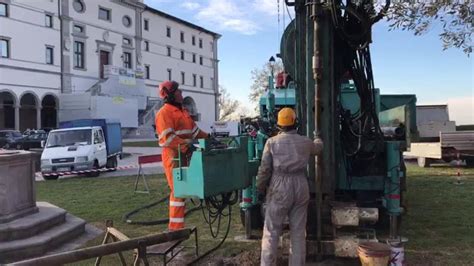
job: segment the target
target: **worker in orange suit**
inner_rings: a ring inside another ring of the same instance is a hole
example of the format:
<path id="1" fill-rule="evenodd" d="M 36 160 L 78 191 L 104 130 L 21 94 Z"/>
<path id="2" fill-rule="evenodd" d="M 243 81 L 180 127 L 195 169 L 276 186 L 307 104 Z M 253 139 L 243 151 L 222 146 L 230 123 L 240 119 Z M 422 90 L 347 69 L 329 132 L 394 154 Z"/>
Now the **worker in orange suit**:
<path id="1" fill-rule="evenodd" d="M 159 85 L 159 96 L 164 100 L 164 104 L 161 109 L 157 112 L 155 121 L 157 137 L 159 137 L 159 145 L 163 147 L 162 154 L 163 165 L 170 190 L 169 205 L 169 230 L 176 230 L 184 228 L 185 203 L 184 199 L 174 197 L 173 178 L 172 169 L 178 165 L 173 159 L 178 157 L 178 152 L 182 152 L 181 158 L 188 158 L 194 149 L 194 147 L 192 143 L 194 139 L 207 138 L 208 134 L 198 128 L 188 112 L 182 107 L 183 101 L 182 91 L 179 88 L 179 84 L 174 81 L 165 81 Z M 188 163 L 183 159 L 182 164 Z"/>

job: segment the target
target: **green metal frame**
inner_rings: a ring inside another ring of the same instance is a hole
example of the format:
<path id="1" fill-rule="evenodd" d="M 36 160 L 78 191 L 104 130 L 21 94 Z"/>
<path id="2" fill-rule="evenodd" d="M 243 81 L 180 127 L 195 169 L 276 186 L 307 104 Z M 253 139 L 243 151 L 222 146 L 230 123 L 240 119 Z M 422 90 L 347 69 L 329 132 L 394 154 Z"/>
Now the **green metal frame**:
<path id="1" fill-rule="evenodd" d="M 179 161 L 177 168 L 173 168 L 174 196 L 180 198 L 198 198 L 203 199 L 210 196 L 213 196 L 238 190 L 248 187 L 252 184 L 252 177 L 256 176 L 256 172 L 258 164 L 256 161 L 248 160 L 248 137 L 236 137 L 233 141 L 235 146 L 224 149 L 211 149 L 209 139 L 199 139 L 199 147 L 192 155 L 188 166 L 181 165 L 181 155 L 175 160 Z"/>

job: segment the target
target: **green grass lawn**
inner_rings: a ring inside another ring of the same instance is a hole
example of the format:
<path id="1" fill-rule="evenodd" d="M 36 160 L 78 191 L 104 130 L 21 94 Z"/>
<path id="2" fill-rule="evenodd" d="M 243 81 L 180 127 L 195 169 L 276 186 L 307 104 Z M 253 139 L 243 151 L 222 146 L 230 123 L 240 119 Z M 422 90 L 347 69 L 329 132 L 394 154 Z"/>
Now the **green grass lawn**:
<path id="1" fill-rule="evenodd" d="M 167 229 L 167 225 L 145 226 L 125 224 L 122 220 L 122 215 L 140 206 L 145 205 L 166 195 L 169 191 L 165 178 L 161 175 L 146 178 L 152 190 L 150 194 L 133 193 L 134 177 L 96 178 L 84 178 L 62 179 L 51 182 L 37 182 L 37 201 L 46 201 L 56 205 L 100 228 L 104 229 L 105 220 L 110 219 L 114 221 L 114 226 L 131 238 L 161 232 Z M 227 241 L 222 248 L 213 253 L 218 256 L 226 254 L 226 256 L 234 255 L 243 251 L 256 248 L 259 244 L 249 244 L 241 245 L 233 240 L 234 236 L 244 234 L 240 221 L 240 214 L 238 205 L 234 205 L 233 210 L 231 230 Z M 199 246 L 201 254 L 217 244 L 224 233 L 222 229 L 218 239 L 212 239 L 208 226 L 204 223 L 201 211 L 195 211 L 186 218 L 187 226 L 197 225 L 199 235 Z M 154 220 L 168 216 L 167 206 L 164 204 L 139 214 L 136 218 L 142 220 Z M 102 265 L 116 265 L 120 263 L 117 255 L 106 256 L 102 261 Z M 88 243 L 89 246 L 100 244 L 103 236 Z M 84 265 L 93 265 L 93 259 L 79 264 Z M 192 246 L 194 242 L 192 238 L 186 245 Z M 227 219 L 223 219 L 222 228 L 226 225 Z M 131 253 L 126 253 L 131 264 Z M 186 206 L 192 207 L 192 202 Z M 190 254 L 194 251 L 189 249 Z"/>
<path id="2" fill-rule="evenodd" d="M 406 248 L 408 261 L 413 265 L 473 265 L 474 258 L 474 169 L 461 168 L 461 177 L 462 185 L 452 184 L 456 179 L 457 168 L 442 166 L 436 166 L 425 169 L 409 164 L 408 168 L 407 193 L 407 213 L 404 217 L 403 232 L 410 239 Z"/>
<path id="3" fill-rule="evenodd" d="M 472 265 L 474 257 L 474 169 L 462 168 L 462 179 L 463 185 L 454 185 L 456 168 L 440 166 L 425 169 L 419 168 L 414 165 L 408 165 L 407 196 L 407 210 L 402 227 L 403 234 L 410 240 L 406 248 L 407 261 L 411 265 Z M 123 214 L 137 207 L 158 199 L 168 192 L 166 180 L 161 175 L 148 178 L 150 187 L 154 190 L 150 195 L 133 193 L 133 187 L 134 177 L 98 178 L 81 178 L 67 179 L 50 182 L 37 182 L 37 197 L 39 201 L 47 201 L 63 208 L 73 214 L 86 220 L 97 227 L 104 228 L 104 220 L 112 219 L 116 227 L 130 237 L 142 236 L 147 234 L 160 232 L 166 229 L 166 225 L 150 226 L 140 226 L 130 225 L 122 222 Z M 258 250 L 259 243 L 244 243 L 234 241 L 234 236 L 243 234 L 243 229 L 241 225 L 238 206 L 233 207 L 233 218 L 231 231 L 227 241 L 214 255 L 231 257 L 243 251 Z M 191 214 L 186 220 L 188 225 L 194 225 L 198 226 L 201 253 L 219 242 L 211 238 L 209 231 L 203 220 L 201 211 Z M 147 219 L 155 219 L 167 216 L 167 207 L 163 205 L 141 214 L 138 218 Z M 119 261 L 116 256 L 109 256 L 103 259 L 103 265 L 117 265 Z M 92 241 L 88 245 L 95 245 L 101 242 L 102 236 Z M 93 260 L 80 263 L 84 265 L 91 265 Z M 130 252 L 126 258 L 131 258 Z"/>
<path id="4" fill-rule="evenodd" d="M 127 142 L 123 142 L 123 146 L 126 147 L 159 147 L 158 142 L 158 140 L 154 141 L 145 141 Z"/>

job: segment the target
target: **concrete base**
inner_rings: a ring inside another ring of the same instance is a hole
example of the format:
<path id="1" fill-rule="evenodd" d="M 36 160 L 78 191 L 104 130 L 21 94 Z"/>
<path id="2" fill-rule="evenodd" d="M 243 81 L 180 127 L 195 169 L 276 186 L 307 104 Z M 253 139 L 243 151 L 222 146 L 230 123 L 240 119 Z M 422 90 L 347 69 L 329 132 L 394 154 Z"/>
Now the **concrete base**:
<path id="1" fill-rule="evenodd" d="M 0 150 L 0 223 L 6 223 L 14 220 L 18 218 L 32 213 L 37 211 L 36 206 L 35 183 L 34 178 L 35 168 L 32 153 L 23 151 L 10 151 Z"/>
<path id="2" fill-rule="evenodd" d="M 47 230 L 56 225 L 65 222 L 66 211 L 48 203 L 44 202 L 38 202 L 38 211 L 35 213 L 16 220 L 11 222 L 7 223 L 0 224 L 0 242 L 11 241 L 30 237 Z"/>
<path id="3" fill-rule="evenodd" d="M 38 208 L 35 206 L 31 206 L 33 207 L 28 207 L 9 214 L 8 215 L 4 215 L 0 217 L 0 225 L 7 223 L 8 223 L 15 220 L 38 212 Z"/>
<path id="4" fill-rule="evenodd" d="M 76 239 L 84 234 L 86 226 L 86 221 L 69 214 L 64 210 L 51 204 L 44 202 L 37 202 L 39 212 L 34 214 L 20 218 L 14 221 L 0 225 L 0 263 L 12 262 L 34 257 L 40 256 L 57 249 L 63 246 L 63 251 L 77 248 L 78 244 L 70 245 L 67 244 L 75 241 Z M 98 230 L 92 230 L 90 225 L 89 238 L 93 235 L 94 237 L 98 235 Z"/>

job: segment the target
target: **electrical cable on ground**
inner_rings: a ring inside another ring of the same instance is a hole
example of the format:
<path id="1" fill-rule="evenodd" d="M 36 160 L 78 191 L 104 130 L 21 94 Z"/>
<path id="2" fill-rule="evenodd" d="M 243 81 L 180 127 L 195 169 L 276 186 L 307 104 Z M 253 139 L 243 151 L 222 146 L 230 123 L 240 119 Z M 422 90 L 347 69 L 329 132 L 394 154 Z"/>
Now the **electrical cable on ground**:
<path id="1" fill-rule="evenodd" d="M 198 205 L 186 211 L 185 216 L 197 210 L 201 209 L 203 214 L 204 219 L 209 226 L 211 235 L 214 239 L 218 237 L 221 227 L 222 217 L 227 217 L 228 221 L 225 233 L 221 241 L 217 245 L 187 264 L 189 265 L 193 265 L 216 250 L 220 248 L 227 238 L 230 231 L 230 227 L 232 218 L 232 214 L 231 210 L 233 205 L 237 203 L 238 199 L 236 192 L 233 192 L 207 198 Z M 165 218 L 156 220 L 144 221 L 137 221 L 130 218 L 144 210 L 149 209 L 167 201 L 169 194 L 168 195 L 158 200 L 130 211 L 123 216 L 123 221 L 129 224 L 141 225 L 148 226 L 161 224 L 165 224 L 169 222 L 169 218 Z M 217 221 L 217 229 L 213 230 L 213 226 Z M 206 216 L 205 209 L 208 211 Z M 225 212 L 226 208 L 228 212 Z"/>
<path id="2" fill-rule="evenodd" d="M 224 235 L 220 242 L 214 247 L 207 251 L 203 254 L 196 258 L 192 261 L 187 264 L 190 265 L 194 265 L 202 259 L 221 247 L 225 241 L 230 231 L 230 227 L 232 218 L 232 205 L 238 202 L 237 192 L 231 192 L 217 196 L 209 197 L 204 200 L 205 204 L 201 203 L 203 216 L 206 222 L 209 226 L 210 231 L 213 238 L 217 238 L 219 234 L 222 217 L 227 217 L 228 221 L 226 230 Z M 217 221 L 217 228 L 215 232 L 212 225 Z M 205 213 L 204 208 L 208 210 L 207 217 Z M 227 213 L 224 213 L 224 209 L 228 209 Z"/>
<path id="3" fill-rule="evenodd" d="M 143 221 L 139 221 L 133 220 L 130 218 L 142 211 L 156 206 L 162 203 L 167 201 L 169 197 L 169 193 L 168 195 L 158 200 L 151 203 L 132 210 L 124 215 L 123 217 L 123 221 L 129 224 L 141 225 L 148 226 L 154 225 L 165 224 L 169 222 L 169 218 L 164 218 L 156 220 Z M 201 208 L 201 204 L 190 209 L 185 212 L 185 216 L 186 216 L 191 213 L 200 209 Z"/>

